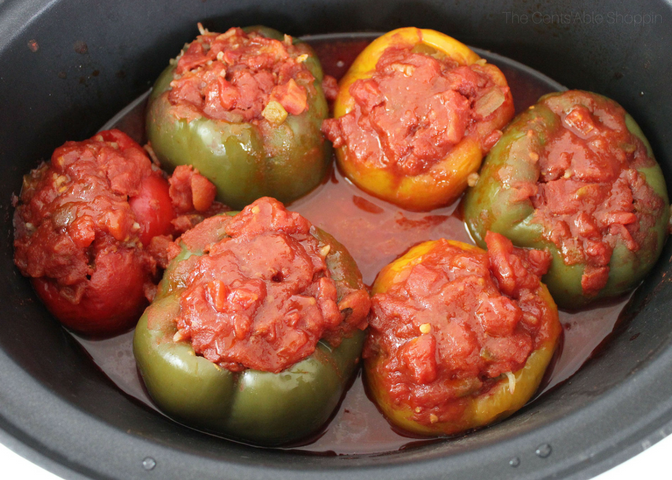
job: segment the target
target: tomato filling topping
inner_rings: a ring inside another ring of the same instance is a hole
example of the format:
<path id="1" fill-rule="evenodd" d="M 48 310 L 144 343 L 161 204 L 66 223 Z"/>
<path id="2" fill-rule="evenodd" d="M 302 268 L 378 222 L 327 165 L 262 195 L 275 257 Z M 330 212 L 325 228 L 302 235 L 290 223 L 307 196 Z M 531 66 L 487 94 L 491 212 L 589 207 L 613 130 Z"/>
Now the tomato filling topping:
<path id="1" fill-rule="evenodd" d="M 386 49 L 378 61 L 371 78 L 355 80 L 348 91 L 354 100 L 354 108 L 347 114 L 337 119 L 324 120 L 323 131 L 336 147 L 347 146 L 349 158 L 370 168 L 385 168 L 404 176 L 420 175 L 445 158 L 458 143 L 468 136 L 479 136 L 477 124 L 487 119 L 505 102 L 509 87 L 497 87 L 482 65 L 463 66 L 435 50 L 419 52 L 419 47 L 395 46 Z M 486 153 L 498 138 L 491 138 L 483 148 Z"/>
<path id="2" fill-rule="evenodd" d="M 207 220 L 183 236 L 181 241 L 188 246 L 201 243 L 216 231 L 225 232 L 226 237 L 207 246 L 203 256 L 192 256 L 181 263 L 171 280 L 186 287 L 180 295 L 180 313 L 177 319 L 176 341 L 190 341 L 196 353 L 230 371 L 241 371 L 247 368 L 278 373 L 313 353 L 319 340 L 325 337 L 332 346 L 337 346 L 344 335 L 362 327 L 369 307 L 368 295 L 362 290 L 357 294 L 347 295 L 338 303 L 336 286 L 325 261 L 331 247 L 320 243 L 311 233 L 313 226 L 299 214 L 287 211 L 279 201 L 262 197 L 234 217 L 220 216 Z"/>
<path id="3" fill-rule="evenodd" d="M 24 177 L 24 183 L 14 219 L 15 229 L 15 262 L 24 275 L 35 278 L 47 278 L 55 282 L 61 296 L 75 305 L 79 302 L 98 266 L 106 264 L 101 257 L 114 254 L 119 264 L 126 262 L 139 265 L 146 277 L 144 287 L 148 295 L 153 291 L 151 277 L 156 269 L 156 259 L 145 250 L 155 236 L 171 234 L 175 229 L 176 214 L 185 213 L 195 208 L 187 202 L 177 202 L 159 168 L 153 165 L 145 151 L 127 135 L 117 130 L 103 131 L 90 139 L 80 142 L 67 142 L 53 152 L 51 163 L 45 163 Z M 206 179 L 196 172 L 191 173 L 208 183 Z M 94 277 L 97 284 L 106 282 L 102 279 Z M 111 268 L 109 275 L 115 274 Z"/>
<path id="4" fill-rule="evenodd" d="M 15 213 L 15 262 L 24 275 L 36 278 L 45 277 L 55 279 L 63 295 L 73 303 L 78 303 L 95 269 L 95 260 L 100 253 L 119 248 L 145 266 L 146 272 L 154 272 L 153 259 L 139 248 L 142 229 L 150 229 L 151 219 L 140 223 L 128 199 L 140 195 L 145 184 L 156 178 L 167 194 L 168 186 L 161 174 L 153 170 L 151 162 L 141 147 L 121 132 L 113 130 L 100 133 L 91 139 L 81 142 L 68 142 L 54 152 L 50 163 L 45 163 L 25 177 L 20 199 L 21 203 Z M 168 225 L 173 216 L 172 205 L 159 205 L 168 209 Z"/>
<path id="5" fill-rule="evenodd" d="M 647 184 L 645 175 L 637 169 L 655 166 L 654 160 L 649 157 L 644 143 L 627 129 L 624 110 L 616 104 L 579 92 L 571 92 L 574 97 L 571 108 L 564 107 L 561 98 L 551 97 L 544 102 L 559 118 L 562 127 L 549 136 L 544 149 L 533 161 L 538 161 L 540 172 L 536 185 L 530 185 L 527 193 L 535 209 L 533 221 L 544 225 L 544 237 L 556 245 L 566 265 L 585 264 L 586 268 L 581 281 L 583 293 L 588 296 L 596 295 L 608 282 L 612 253 L 618 242 L 635 252 L 642 248 L 656 250 L 658 239 L 653 228 L 664 207 L 664 200 Z"/>
<path id="6" fill-rule="evenodd" d="M 485 393 L 506 373 L 516 371 L 523 367 L 530 354 L 550 337 L 549 323 L 544 320 L 551 308 L 540 296 L 540 278 L 548 269 L 551 259 L 547 252 L 514 248 L 511 242 L 499 234 L 488 232 L 486 239 L 488 250 L 466 249 L 443 240 L 436 241 L 431 250 L 398 271 L 386 291 L 373 295 L 369 323 L 371 332 L 364 351 L 365 358 L 381 358 L 374 367 L 392 402 L 409 405 L 415 421 L 428 425 L 458 418 L 468 398 Z"/>
<path id="7" fill-rule="evenodd" d="M 203 116 L 214 119 L 237 123 L 244 122 L 253 122 L 265 119 L 272 124 L 281 124 L 288 114 L 299 115 L 308 109 L 307 101 L 309 93 L 313 92 L 314 77 L 304 63 L 308 56 L 305 49 L 294 45 L 291 37 L 285 35 L 285 42 L 267 38 L 256 32 L 245 33 L 241 28 L 232 28 L 223 34 L 205 31 L 192 42 L 178 59 L 168 98 L 173 107 L 172 112 L 176 117 L 191 120 Z"/>

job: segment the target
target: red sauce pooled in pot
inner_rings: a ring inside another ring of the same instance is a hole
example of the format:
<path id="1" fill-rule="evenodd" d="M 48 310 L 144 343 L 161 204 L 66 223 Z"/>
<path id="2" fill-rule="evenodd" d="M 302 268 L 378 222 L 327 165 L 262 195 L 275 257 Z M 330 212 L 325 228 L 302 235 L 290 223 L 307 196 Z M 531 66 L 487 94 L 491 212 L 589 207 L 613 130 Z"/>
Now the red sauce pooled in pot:
<path id="1" fill-rule="evenodd" d="M 551 258 L 547 252 L 514 248 L 510 241 L 500 235 L 489 232 L 486 238 L 489 251 L 466 249 L 440 239 L 418 262 L 400 270 L 389 286 L 373 296 L 369 336 L 364 353 L 364 358 L 381 356 L 382 360 L 376 364 L 379 377 L 392 402 L 402 402 L 414 410 L 414 420 L 427 425 L 437 422 L 453 421 L 461 415 L 460 399 L 488 392 L 498 376 L 521 369 L 531 352 L 549 337 L 548 324 L 541 321 L 549 307 L 540 296 L 540 276 L 547 271 Z"/>
<path id="2" fill-rule="evenodd" d="M 205 32 L 189 45 L 186 51 L 179 57 L 168 97 L 176 117 L 189 120 L 205 116 L 209 118 L 234 122 L 251 122 L 264 118 L 275 119 L 275 115 L 300 114 L 306 110 L 308 90 L 313 88 L 314 77 L 303 63 L 308 56 L 305 50 L 292 44 L 292 37 L 286 36 L 284 42 L 268 38 L 255 32 L 245 33 L 241 28 L 232 28 L 223 34 Z"/>
<path id="3" fill-rule="evenodd" d="M 636 169 L 654 166 L 655 162 L 650 158 L 642 141 L 626 128 L 624 110 L 611 102 L 595 100 L 585 93 L 574 91 L 576 105 L 566 112 L 559 101 L 551 97 L 544 102 L 559 118 L 562 127 L 548 139 L 543 152 L 539 156 L 540 176 L 536 185 L 530 185 L 529 192 L 535 212 L 533 221 L 544 225 L 546 239 L 555 244 L 562 253 L 564 262 L 568 265 L 587 263 L 586 270 L 582 277 L 583 292 L 587 295 L 597 294 L 607 283 L 612 252 L 617 242 L 623 242 L 632 252 L 649 247 L 653 252 L 658 239 L 653 227 L 665 203 L 645 181 L 645 176 Z"/>
<path id="4" fill-rule="evenodd" d="M 505 89 L 496 85 L 480 65 L 461 66 L 449 57 L 437 57 L 424 53 L 418 53 L 407 47 L 390 47 L 384 51 L 371 78 L 357 80 L 350 87 L 350 93 L 355 102 L 353 110 L 341 118 L 324 120 L 323 131 L 336 147 L 346 145 L 352 159 L 376 168 L 388 168 L 398 171 L 401 176 L 413 176 L 421 174 L 443 159 L 464 137 L 477 133 L 473 126 L 495 111 L 505 100 Z M 488 151 L 501 133 L 498 133 L 484 150 Z"/>

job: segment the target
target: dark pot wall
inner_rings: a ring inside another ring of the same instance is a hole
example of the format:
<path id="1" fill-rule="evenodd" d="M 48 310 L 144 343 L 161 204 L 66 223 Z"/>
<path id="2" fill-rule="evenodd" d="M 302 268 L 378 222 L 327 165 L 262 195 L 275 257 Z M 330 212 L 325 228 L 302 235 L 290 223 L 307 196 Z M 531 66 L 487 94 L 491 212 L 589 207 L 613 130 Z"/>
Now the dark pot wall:
<path id="1" fill-rule="evenodd" d="M 320 457 L 251 448 L 204 436 L 169 421 L 126 398 L 96 368 L 36 300 L 28 283 L 12 264 L 11 193 L 20 191 L 21 175 L 48 157 L 53 149 L 65 141 L 87 138 L 117 111 L 147 89 L 172 55 L 195 34 L 197 20 L 214 30 L 236 25 L 265 24 L 296 35 L 331 32 L 380 31 L 410 25 L 441 30 L 467 43 L 506 55 L 537 69 L 569 87 L 593 90 L 615 98 L 637 119 L 648 136 L 668 178 L 672 178 L 672 140 L 666 119 L 672 118 L 672 60 L 672 11 L 666 2 L 574 2 L 571 6 L 543 2 L 393 1 L 224 1 L 202 0 L 151 2 L 123 1 L 6 1 L 0 4 L 0 160 L 2 167 L 0 206 L 0 293 L 5 300 L 0 335 L 0 427 L 6 432 L 4 440 L 25 445 L 25 453 L 69 476 L 87 475 L 96 478 L 193 478 L 198 469 L 200 478 L 362 478 L 443 478 L 451 471 L 451 478 L 508 478 L 545 478 L 553 475 L 584 479 L 639 451 L 641 439 L 657 439 L 668 431 L 672 416 L 672 386 L 665 380 L 672 372 L 672 335 L 666 313 L 672 309 L 669 261 L 672 251 L 669 243 L 658 266 L 632 301 L 630 319 L 614 337 L 611 345 L 566 384 L 532 404 L 509 421 L 461 439 L 407 451 L 372 457 Z M 549 442 L 552 454 L 544 459 L 534 450 Z M 146 456 L 157 461 L 152 470 L 142 468 Z M 649 15 L 638 24 L 624 15 Z M 515 456 L 521 461 L 517 468 L 508 464 Z"/>

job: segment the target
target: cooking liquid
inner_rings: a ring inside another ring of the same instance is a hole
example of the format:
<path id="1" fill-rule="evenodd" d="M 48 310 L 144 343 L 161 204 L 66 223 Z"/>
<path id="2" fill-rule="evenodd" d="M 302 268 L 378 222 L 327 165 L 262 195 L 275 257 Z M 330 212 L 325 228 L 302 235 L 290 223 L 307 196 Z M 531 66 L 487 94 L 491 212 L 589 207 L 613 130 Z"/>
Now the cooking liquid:
<path id="1" fill-rule="evenodd" d="M 462 218 L 459 202 L 444 208 L 422 213 L 405 211 L 360 191 L 335 169 L 330 178 L 307 196 L 291 204 L 290 208 L 300 213 L 317 226 L 330 233 L 344 244 L 357 262 L 366 284 L 371 285 L 379 271 L 414 245 L 423 241 L 447 238 L 473 244 Z M 402 434 L 391 426 L 366 394 L 360 372 L 331 421 L 318 436 L 299 446 L 290 447 L 291 450 L 323 454 L 351 455 L 389 452 L 432 441 L 443 441 Z M 564 346 L 556 356 L 554 367 L 547 374 L 537 397 L 572 376 L 612 331 L 629 297 L 577 312 L 559 312 L 564 332 Z M 133 331 L 107 340 L 91 340 L 75 337 L 102 371 L 125 393 L 156 410 L 138 374 L 132 351 Z M 373 35 L 355 36 L 342 35 L 306 38 L 321 59 L 325 73 L 340 79 L 363 48 L 371 41 Z M 534 72 L 493 55 L 481 54 L 500 67 L 508 81 L 518 113 L 535 103 L 541 95 L 563 87 Z M 119 128 L 141 143 L 146 142 L 144 131 L 144 111 L 146 95 L 129 106 L 102 128 Z"/>

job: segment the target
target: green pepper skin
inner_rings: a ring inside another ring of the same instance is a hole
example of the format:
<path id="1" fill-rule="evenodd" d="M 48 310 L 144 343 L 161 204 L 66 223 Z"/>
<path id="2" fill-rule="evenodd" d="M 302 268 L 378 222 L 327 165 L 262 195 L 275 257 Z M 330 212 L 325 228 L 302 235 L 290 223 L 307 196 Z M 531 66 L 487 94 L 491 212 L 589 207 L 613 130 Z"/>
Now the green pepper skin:
<path id="1" fill-rule="evenodd" d="M 305 64 L 314 77 L 314 93 L 308 92 L 308 109 L 300 115 L 289 115 L 281 125 L 263 129 L 249 123 L 234 123 L 202 117 L 191 121 L 177 118 L 170 113 L 170 103 L 167 98 L 175 66 L 167 67 L 154 84 L 147 109 L 146 132 L 152 147 L 163 167 L 170 171 L 179 165 L 192 165 L 216 185 L 218 200 L 235 209 L 239 209 L 263 196 L 271 196 L 286 204 L 308 193 L 322 182 L 331 167 L 331 144 L 325 140 L 320 130 L 323 121 L 328 115 L 328 107 L 322 88 L 323 72 L 318 59 L 310 46 L 295 40 L 295 45 L 309 55 Z M 249 27 L 246 32 L 255 31 L 267 37 L 282 40 L 283 34 L 267 27 Z"/>
<path id="2" fill-rule="evenodd" d="M 179 422 L 212 433 L 257 445 L 274 446 L 295 442 L 318 431 L 328 420 L 334 411 L 359 364 L 365 333 L 359 329 L 336 348 L 321 340 L 313 354 L 278 374 L 251 370 L 234 373 L 220 367 L 202 357 L 196 355 L 190 343 L 172 341 L 176 330 L 175 318 L 179 312 L 179 294 L 184 287 L 172 281 L 173 273 L 183 261 L 193 255 L 203 255 L 202 247 L 225 236 L 222 232 L 212 232 L 212 237 L 190 251 L 183 243 L 181 253 L 173 260 L 166 271 L 154 301 L 147 309 L 136 327 L 133 346 L 137 365 L 150 395 L 156 404 L 165 414 Z M 336 284 L 339 301 L 349 290 L 362 288 L 361 275 L 354 261 L 345 248 L 326 232 L 315 229 L 314 234 L 321 246 L 330 245 L 330 251 L 327 257 L 327 265 Z"/>
<path id="3" fill-rule="evenodd" d="M 553 258 L 549 272 L 542 278 L 559 307 L 570 309 L 580 308 L 595 300 L 617 296 L 634 288 L 654 265 L 660 255 L 668 234 L 669 202 L 665 183 L 661 169 L 657 163 L 651 167 L 638 169 L 645 177 L 648 184 L 664 201 L 665 205 L 653 229 L 656 239 L 655 246 L 647 245 L 635 252 L 630 251 L 620 239 L 614 248 L 609 266 L 610 272 L 606 286 L 595 296 L 588 297 L 583 293 L 581 279 L 585 269 L 585 264 L 566 265 L 556 245 L 542 237 L 543 226 L 533 222 L 534 207 L 529 199 L 519 201 L 515 199 L 516 192 L 510 185 L 520 182 L 536 182 L 539 176 L 537 163 L 528 161 L 530 152 L 540 155 L 549 138 L 549 134 L 560 127 L 560 119 L 542 102 L 546 99 L 563 93 L 551 93 L 540 98 L 538 103 L 514 119 L 485 160 L 477 184 L 466 193 L 464 207 L 464 216 L 467 227 L 478 245 L 485 247 L 484 238 L 487 230 L 503 234 L 517 246 L 548 250 Z M 628 130 L 643 142 L 650 158 L 654 159 L 650 144 L 633 118 L 626 112 L 625 121 Z M 510 180 L 504 184 L 499 179 L 499 170 L 506 167 Z M 592 94 L 599 101 L 616 103 L 598 94 Z M 530 129 L 535 135 L 526 135 Z"/>

